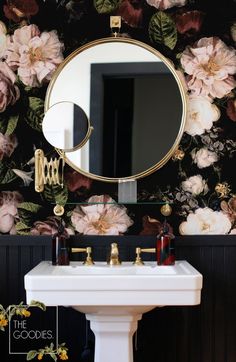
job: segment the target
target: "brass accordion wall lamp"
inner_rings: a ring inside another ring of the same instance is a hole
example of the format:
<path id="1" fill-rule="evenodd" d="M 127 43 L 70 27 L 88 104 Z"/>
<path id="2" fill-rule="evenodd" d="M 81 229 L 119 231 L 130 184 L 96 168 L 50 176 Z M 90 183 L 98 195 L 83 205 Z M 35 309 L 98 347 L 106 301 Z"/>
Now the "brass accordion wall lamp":
<path id="1" fill-rule="evenodd" d="M 59 185 L 63 188 L 63 180 L 64 168 L 65 162 L 63 157 L 61 156 L 58 158 L 50 158 L 49 160 L 46 158 L 42 149 L 36 149 L 35 154 L 35 191 L 38 192 L 43 192 L 44 189 L 44 185 L 48 184 L 49 185 Z"/>

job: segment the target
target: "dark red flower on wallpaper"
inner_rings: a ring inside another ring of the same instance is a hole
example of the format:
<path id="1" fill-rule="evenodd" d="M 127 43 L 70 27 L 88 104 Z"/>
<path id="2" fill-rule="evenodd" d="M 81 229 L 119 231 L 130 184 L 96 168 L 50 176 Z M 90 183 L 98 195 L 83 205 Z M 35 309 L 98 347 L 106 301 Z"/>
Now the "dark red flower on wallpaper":
<path id="1" fill-rule="evenodd" d="M 65 180 L 69 191 L 74 192 L 80 189 L 80 188 L 84 188 L 88 190 L 90 189 L 92 183 L 92 179 L 89 178 L 81 174 L 76 171 L 72 170 L 69 170 L 65 175 Z"/>
<path id="2" fill-rule="evenodd" d="M 160 234 L 163 229 L 163 225 L 159 220 L 149 217 L 151 216 L 145 215 L 142 220 L 143 229 L 142 230 L 140 233 L 140 235 L 156 235 Z M 167 224 L 170 233 L 173 233 L 173 228 L 168 224 Z"/>
<path id="3" fill-rule="evenodd" d="M 6 17 L 10 20 L 12 20 L 15 22 L 19 22 L 24 18 L 28 18 L 33 15 L 36 15 L 39 9 L 38 5 L 36 1 L 37 0 L 7 0 L 5 5 L 3 7 L 4 13 Z"/>
<path id="4" fill-rule="evenodd" d="M 128 24 L 129 26 L 133 27 L 137 27 L 141 26 L 142 21 L 143 17 L 143 9 L 142 5 L 143 1 L 141 0 L 123 0 L 120 5 L 117 11 L 117 15 L 121 16 L 124 22 Z"/>
<path id="5" fill-rule="evenodd" d="M 184 12 L 180 11 L 179 13 L 176 13 L 175 17 L 174 17 L 176 25 L 177 30 L 180 34 L 184 34 L 186 36 L 191 36 L 199 32 L 201 29 L 204 17 L 204 13 L 200 11 L 196 10 L 192 11 L 190 11 Z"/>
<path id="6" fill-rule="evenodd" d="M 236 122 L 236 99 L 230 99 L 229 101 L 228 99 L 227 105 L 226 112 L 228 116 L 232 121 Z"/>

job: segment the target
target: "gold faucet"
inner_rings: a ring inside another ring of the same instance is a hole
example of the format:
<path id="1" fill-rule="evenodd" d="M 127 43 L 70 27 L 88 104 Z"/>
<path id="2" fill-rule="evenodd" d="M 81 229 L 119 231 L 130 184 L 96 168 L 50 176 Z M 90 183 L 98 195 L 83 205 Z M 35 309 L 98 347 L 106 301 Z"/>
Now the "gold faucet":
<path id="1" fill-rule="evenodd" d="M 111 251 L 109 259 L 106 263 L 112 266 L 116 265 L 120 265 L 121 263 L 120 259 L 119 258 L 119 252 L 117 243 L 112 243 L 111 246 Z"/>

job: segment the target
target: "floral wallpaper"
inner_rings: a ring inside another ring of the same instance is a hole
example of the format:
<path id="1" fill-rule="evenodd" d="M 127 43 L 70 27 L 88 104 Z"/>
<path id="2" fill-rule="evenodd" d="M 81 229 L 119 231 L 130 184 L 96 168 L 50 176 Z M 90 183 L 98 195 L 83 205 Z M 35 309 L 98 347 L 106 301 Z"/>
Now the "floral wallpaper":
<path id="1" fill-rule="evenodd" d="M 236 132 L 236 82 L 234 76 L 236 72 L 236 1 L 232 0 L 212 2 L 208 0 L 2 0 L 0 7 L 0 234 L 9 234 L 37 235 L 54 233 L 58 226 L 58 218 L 53 215 L 53 208 L 56 202 L 65 205 L 64 222 L 68 233 L 97 234 L 155 234 L 159 232 L 164 218 L 160 212 L 159 201 L 165 201 L 171 204 L 173 211 L 167 220 L 177 234 L 236 234 L 236 174 L 235 170 Z M 170 160 L 162 169 L 138 182 L 138 198 L 141 205 L 120 205 L 110 203 L 117 198 L 117 185 L 94 181 L 83 176 L 66 166 L 64 189 L 57 186 L 46 186 L 42 195 L 34 192 L 34 152 L 36 148 L 43 148 L 48 157 L 55 156 L 54 150 L 47 143 L 42 134 L 41 125 L 44 114 L 44 102 L 47 86 L 55 71 L 64 58 L 81 45 L 98 38 L 110 36 L 109 15 L 120 15 L 122 19 L 121 36 L 130 37 L 152 45 L 173 62 L 186 87 L 189 105 L 185 131 L 178 149 Z"/>

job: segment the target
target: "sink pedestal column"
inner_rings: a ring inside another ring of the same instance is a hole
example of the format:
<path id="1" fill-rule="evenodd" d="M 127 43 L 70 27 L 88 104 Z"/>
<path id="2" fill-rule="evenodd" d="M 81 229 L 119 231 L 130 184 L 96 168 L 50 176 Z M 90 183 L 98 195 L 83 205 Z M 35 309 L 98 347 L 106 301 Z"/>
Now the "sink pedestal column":
<path id="1" fill-rule="evenodd" d="M 86 314 L 86 318 L 90 321 L 90 326 L 95 335 L 95 362 L 133 362 L 133 356 L 132 337 L 134 333 L 137 329 L 138 324 L 138 320 L 142 319 L 142 314 L 128 315 L 106 315 L 90 314 Z"/>

